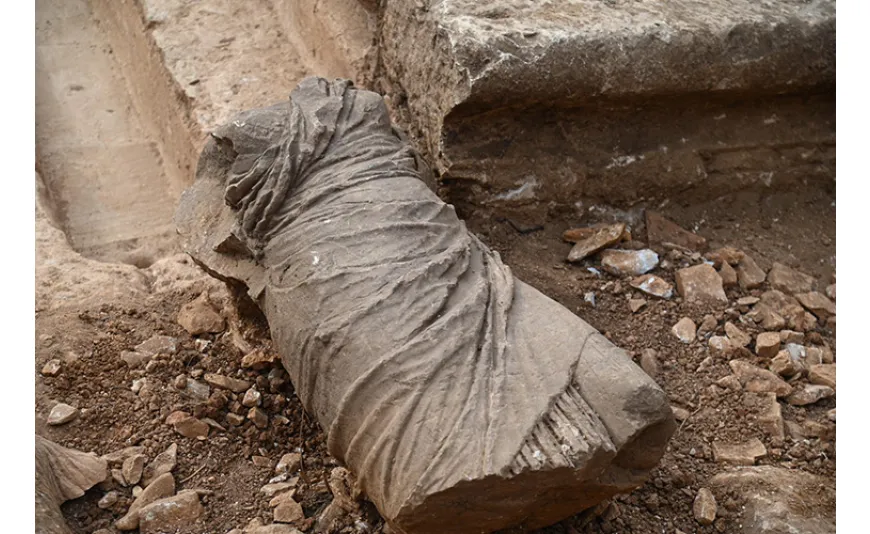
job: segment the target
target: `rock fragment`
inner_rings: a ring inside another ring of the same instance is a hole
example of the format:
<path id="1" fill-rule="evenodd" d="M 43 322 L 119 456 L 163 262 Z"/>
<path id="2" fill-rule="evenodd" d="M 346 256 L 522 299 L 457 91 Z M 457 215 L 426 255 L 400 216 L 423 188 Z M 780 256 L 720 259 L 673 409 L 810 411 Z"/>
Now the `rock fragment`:
<path id="1" fill-rule="evenodd" d="M 127 514 L 117 521 L 115 525 L 118 530 L 135 530 L 139 525 L 139 511 L 144 507 L 151 503 L 163 498 L 172 496 L 175 492 L 175 480 L 171 474 L 165 473 L 157 478 L 143 490 L 141 494 L 136 498 L 128 510 Z"/>
<path id="2" fill-rule="evenodd" d="M 249 412 L 247 416 L 254 424 L 258 428 L 263 429 L 268 426 L 268 416 L 265 411 L 258 407 L 252 407 Z"/>
<path id="3" fill-rule="evenodd" d="M 207 373 L 202 377 L 207 383 L 216 388 L 229 390 L 235 393 L 242 393 L 249 389 L 252 384 L 248 381 L 229 377 L 212 373 Z"/>
<path id="4" fill-rule="evenodd" d="M 672 410 L 674 414 L 675 419 L 680 422 L 687 420 L 691 415 L 689 411 L 683 408 L 672 406 Z"/>
<path id="5" fill-rule="evenodd" d="M 730 339 L 725 336 L 711 336 L 708 342 L 708 346 L 713 354 L 719 356 L 725 356 L 731 353 L 735 348 Z"/>
<path id="6" fill-rule="evenodd" d="M 600 251 L 621 241 L 625 235 L 626 227 L 625 223 L 618 223 L 616 224 L 604 225 L 588 228 L 582 228 L 567 230 L 563 235 L 564 240 L 575 243 L 574 247 L 570 250 L 567 260 L 570 262 L 578 262 Z"/>
<path id="7" fill-rule="evenodd" d="M 697 522 L 702 525 L 706 526 L 711 524 L 715 521 L 717 513 L 717 505 L 716 500 L 712 492 L 707 488 L 701 488 L 698 492 L 693 503 L 693 514 Z"/>
<path id="8" fill-rule="evenodd" d="M 672 328 L 672 333 L 683 343 L 688 344 L 693 342 L 696 338 L 696 325 L 689 317 L 682 317 Z"/>
<path id="9" fill-rule="evenodd" d="M 295 488 L 296 484 L 295 482 L 281 482 L 275 483 L 267 484 L 260 488 L 260 492 L 264 494 L 267 498 L 271 498 L 277 494 L 285 491 L 290 490 Z"/>
<path id="10" fill-rule="evenodd" d="M 99 500 L 97 504 L 98 508 L 103 509 L 108 509 L 118 502 L 120 495 L 117 491 L 109 491 Z"/>
<path id="11" fill-rule="evenodd" d="M 655 244 L 662 245 L 666 243 L 671 243 L 683 248 L 698 252 L 703 251 L 706 247 L 706 239 L 681 227 L 675 223 L 669 220 L 657 212 L 646 210 L 645 217 L 647 232 L 647 239 L 650 244 Z"/>
<path id="12" fill-rule="evenodd" d="M 707 304 L 727 304 L 728 300 L 723 288 L 721 278 L 712 266 L 704 264 L 678 270 L 675 276 L 677 288 L 680 295 L 688 302 Z"/>
<path id="13" fill-rule="evenodd" d="M 260 405 L 262 395 L 257 389 L 252 387 L 246 391 L 243 397 L 242 405 L 249 408 Z"/>
<path id="14" fill-rule="evenodd" d="M 139 520 L 139 534 L 161 534 L 175 532 L 181 527 L 191 525 L 205 513 L 205 508 L 201 505 L 197 491 L 192 490 L 186 490 L 175 495 L 156 500 L 142 507 L 138 512 Z"/>
<path id="15" fill-rule="evenodd" d="M 124 479 L 128 485 L 134 485 L 139 482 L 143 473 L 146 457 L 142 454 L 129 457 L 122 463 L 122 474 Z"/>
<path id="16" fill-rule="evenodd" d="M 785 438 L 784 427 L 784 422 L 782 414 L 782 409 L 778 401 L 775 393 L 761 394 L 761 403 L 762 407 L 758 416 L 758 421 L 759 425 L 772 439 L 781 441 Z"/>
<path id="17" fill-rule="evenodd" d="M 811 276 L 796 270 L 775 261 L 768 275 L 768 280 L 771 286 L 775 289 L 791 295 L 813 291 L 815 283 L 815 279 Z"/>
<path id="18" fill-rule="evenodd" d="M 763 443 L 757 438 L 753 438 L 748 441 L 737 443 L 714 441 L 712 444 L 712 449 L 715 461 L 723 463 L 727 463 L 735 465 L 753 465 L 758 459 L 767 455 L 767 450 Z"/>
<path id="19" fill-rule="evenodd" d="M 713 262 L 714 267 L 718 269 L 724 264 L 727 264 L 733 266 L 738 265 L 740 261 L 744 258 L 745 253 L 732 247 L 723 247 L 709 252 L 704 255 L 705 259 Z"/>
<path id="20" fill-rule="evenodd" d="M 708 481 L 709 486 L 736 495 L 744 505 L 739 508 L 743 511 L 738 518 L 744 534 L 767 534 L 793 532 L 820 534 L 835 534 L 835 521 L 836 499 L 835 485 L 832 480 L 797 470 L 768 466 L 756 466 L 718 474 Z"/>
<path id="21" fill-rule="evenodd" d="M 287 473 L 292 475 L 294 473 L 299 469 L 302 461 L 302 457 L 300 453 L 288 453 L 283 455 L 276 466 L 275 471 L 277 473 Z"/>
<path id="22" fill-rule="evenodd" d="M 160 476 L 166 473 L 170 473 L 175 468 L 177 460 L 177 443 L 172 443 L 167 449 L 156 456 L 145 468 L 142 475 L 142 482 L 144 486 L 148 486 L 153 481 Z"/>
<path id="23" fill-rule="evenodd" d="M 635 288 L 647 294 L 663 299 L 670 299 L 673 295 L 673 286 L 658 276 L 649 274 L 645 274 L 637 277 L 631 280 L 630 285 Z"/>
<path id="24" fill-rule="evenodd" d="M 42 367 L 41 373 L 43 376 L 54 377 L 60 374 L 62 366 L 62 362 L 57 359 L 51 359 Z"/>
<path id="25" fill-rule="evenodd" d="M 219 333 L 225 330 L 225 320 L 214 308 L 209 300 L 207 292 L 203 292 L 197 298 L 183 306 L 178 313 L 177 321 L 190 335 L 198 335 L 206 333 Z"/>
<path id="26" fill-rule="evenodd" d="M 828 386 L 811 384 L 795 391 L 784 400 L 790 404 L 796 406 L 803 406 L 813 404 L 823 399 L 829 398 L 834 395 L 834 390 Z"/>
<path id="27" fill-rule="evenodd" d="M 651 377 L 655 379 L 659 372 L 659 365 L 656 351 L 652 349 L 644 349 L 641 354 L 640 361 L 640 367 Z"/>
<path id="28" fill-rule="evenodd" d="M 242 358 L 241 365 L 245 369 L 249 368 L 257 370 L 269 369 L 278 356 L 274 353 L 265 351 L 261 347 L 248 353 Z"/>
<path id="29" fill-rule="evenodd" d="M 297 502 L 291 499 L 289 499 L 275 507 L 273 514 L 273 521 L 281 523 L 294 523 L 306 519 L 301 505 Z"/>
<path id="30" fill-rule="evenodd" d="M 712 315 L 708 314 L 703 317 L 701 324 L 698 326 L 697 334 L 699 338 L 704 338 L 709 334 L 715 331 L 718 325 L 718 320 Z"/>
<path id="31" fill-rule="evenodd" d="M 653 251 L 649 249 L 635 250 L 628 250 L 608 249 L 600 253 L 602 268 L 609 273 L 618 276 L 636 276 L 644 274 L 652 270 L 658 265 L 659 261 L 658 255 Z"/>
<path id="32" fill-rule="evenodd" d="M 745 255 L 738 263 L 736 271 L 740 287 L 745 290 L 756 288 L 760 286 L 766 279 L 766 274 L 757 264 L 751 256 Z"/>
<path id="33" fill-rule="evenodd" d="M 721 279 L 724 287 L 732 287 L 738 285 L 738 277 L 736 271 L 727 263 L 723 263 L 718 272 Z"/>
<path id="34" fill-rule="evenodd" d="M 725 323 L 724 329 L 726 334 L 733 345 L 739 347 L 746 347 L 752 342 L 752 337 L 744 332 L 730 321 Z"/>
<path id="35" fill-rule="evenodd" d="M 165 354 L 169 355 L 177 353 L 177 341 L 174 337 L 162 335 L 155 335 L 137 346 L 131 351 L 122 351 L 120 356 L 130 368 L 139 367 L 148 363 L 156 356 L 160 354 Z"/>
<path id="36" fill-rule="evenodd" d="M 80 413 L 78 409 L 67 404 L 63 403 L 57 403 L 51 410 L 48 416 L 47 421 L 48 424 L 53 426 L 62 425 L 70 422 L 77 418 Z"/>
<path id="37" fill-rule="evenodd" d="M 819 320 L 825 320 L 830 316 L 835 315 L 836 311 L 834 303 L 825 296 L 817 292 L 810 292 L 806 293 L 800 293 L 795 296 L 800 303 L 808 310 L 814 314 Z"/>
<path id="38" fill-rule="evenodd" d="M 792 356 L 793 351 L 781 350 L 777 354 L 771 361 L 769 366 L 770 371 L 786 378 L 790 378 L 800 374 L 806 370 L 804 363 L 801 356 Z"/>
<path id="39" fill-rule="evenodd" d="M 779 350 L 780 346 L 780 334 L 777 332 L 764 332 L 757 335 L 755 343 L 755 351 L 758 356 L 764 358 L 773 358 Z"/>
<path id="40" fill-rule="evenodd" d="M 131 446 L 102 456 L 102 459 L 111 464 L 119 464 L 128 458 L 145 452 L 145 447 L 141 446 Z"/>
<path id="41" fill-rule="evenodd" d="M 647 304 L 646 300 L 642 299 L 629 299 L 629 308 L 633 314 L 635 313 L 645 306 Z"/>
<path id="42" fill-rule="evenodd" d="M 770 371 L 759 368 L 747 362 L 740 360 L 732 360 L 728 363 L 733 372 L 747 391 L 758 393 L 764 393 L 773 392 L 779 397 L 785 397 L 792 393 L 793 388 L 778 376 Z"/>
<path id="43" fill-rule="evenodd" d="M 207 424 L 185 412 L 181 411 L 175 411 L 167 417 L 166 423 L 174 427 L 175 431 L 183 436 L 194 439 L 204 439 L 208 436 L 209 428 Z"/>
<path id="44" fill-rule="evenodd" d="M 808 379 L 813 384 L 821 385 L 836 389 L 836 363 L 831 364 L 822 364 L 812 365 L 809 369 Z"/>
<path id="45" fill-rule="evenodd" d="M 836 300 L 836 284 L 831 284 L 826 287 L 825 294 L 832 300 Z"/>

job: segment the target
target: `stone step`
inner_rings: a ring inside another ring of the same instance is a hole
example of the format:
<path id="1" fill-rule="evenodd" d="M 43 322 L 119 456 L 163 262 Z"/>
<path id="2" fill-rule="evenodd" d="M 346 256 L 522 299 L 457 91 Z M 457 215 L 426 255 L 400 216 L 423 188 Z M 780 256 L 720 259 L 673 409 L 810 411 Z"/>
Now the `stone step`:
<path id="1" fill-rule="evenodd" d="M 697 200 L 748 187 L 790 186 L 817 181 L 829 182 L 834 174 L 835 1 L 825 0 L 644 1 L 555 0 L 550 2 L 453 0 L 442 2 L 390 2 L 381 4 L 379 41 L 382 89 L 389 94 L 398 115 L 437 168 L 455 203 L 504 205 L 543 202 L 571 203 L 590 198 L 623 205 L 671 194 Z"/>

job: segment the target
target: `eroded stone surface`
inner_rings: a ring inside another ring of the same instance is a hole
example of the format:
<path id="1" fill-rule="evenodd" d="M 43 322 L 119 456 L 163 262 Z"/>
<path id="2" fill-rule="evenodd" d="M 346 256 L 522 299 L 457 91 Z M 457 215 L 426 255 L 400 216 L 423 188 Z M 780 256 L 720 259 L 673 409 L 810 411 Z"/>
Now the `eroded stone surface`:
<path id="1" fill-rule="evenodd" d="M 176 219 L 187 250 L 215 274 L 244 283 L 269 320 L 275 345 L 304 405 L 328 431 L 331 451 L 353 470 L 365 472 L 363 489 L 389 523 L 405 531 L 438 532 L 446 519 L 471 531 L 498 529 L 522 520 L 526 526 L 545 525 L 639 484 L 658 461 L 675 426 L 664 392 L 623 352 L 566 309 L 516 279 L 484 244 L 468 233 L 451 208 L 435 196 L 419 178 L 416 161 L 390 127 L 382 98 L 337 82 L 309 78 L 294 91 L 292 101 L 249 113 L 217 130 L 204 150 L 195 184 L 185 193 Z M 287 157 L 295 153 L 308 163 L 298 168 L 286 165 L 281 172 L 260 174 L 267 167 L 242 165 L 253 158 Z M 302 370 L 324 357 L 338 373 L 319 374 L 315 382 Z M 559 505 L 540 500 L 536 486 L 560 493 Z M 459 356 L 482 348 L 499 352 L 493 360 Z M 554 426 L 548 413 L 555 404 L 569 424 Z M 231 139 L 236 166 L 229 161 L 217 139 Z M 309 170 L 301 187 L 284 188 L 302 168 Z M 367 204 L 366 210 L 348 210 L 340 207 L 346 198 Z M 385 282 L 399 284 L 368 304 Z M 499 362 L 496 367 L 466 367 L 474 360 Z M 434 383 L 448 376 L 462 378 L 443 388 Z M 406 413 L 401 425 L 380 415 Z M 443 421 L 462 413 L 473 414 L 472 420 Z M 473 393 L 485 383 L 493 385 L 486 396 Z M 535 388 L 514 389 L 533 376 Z M 449 504 L 458 499 L 469 504 L 460 511 Z M 451 336 L 433 334 L 442 328 L 450 323 Z M 386 435 L 395 447 L 379 447 Z M 283 269 L 281 277 L 268 274 L 273 267 Z M 386 358 L 393 362 L 388 368 L 376 363 Z M 425 384 L 426 403 L 417 402 Z M 480 432 L 487 427 L 497 433 L 487 437 Z M 400 458 L 401 468 L 386 468 Z M 397 380 L 408 386 L 396 391 Z M 317 197 L 317 203 L 296 202 Z M 246 189 L 258 180 L 262 187 Z"/>

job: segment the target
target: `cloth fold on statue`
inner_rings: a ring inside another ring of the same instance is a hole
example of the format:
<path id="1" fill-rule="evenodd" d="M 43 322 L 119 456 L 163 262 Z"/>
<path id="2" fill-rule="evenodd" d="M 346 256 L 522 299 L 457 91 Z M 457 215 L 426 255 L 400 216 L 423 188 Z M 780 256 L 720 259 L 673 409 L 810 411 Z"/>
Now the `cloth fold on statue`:
<path id="1" fill-rule="evenodd" d="M 588 396 L 578 374 L 584 352 L 592 365 L 605 358 L 597 349 L 586 351 L 587 343 L 619 353 L 613 362 L 628 384 L 640 383 L 653 397 L 651 425 L 671 417 L 664 394 L 620 351 L 570 311 L 514 277 L 500 257 L 469 232 L 450 206 L 442 202 L 420 179 L 414 152 L 394 134 L 381 96 L 354 88 L 350 82 L 308 78 L 293 91 L 289 102 L 243 113 L 213 134 L 212 149 L 219 145 L 232 163 L 224 178 L 224 200 L 237 218 L 231 230 L 263 272 L 263 290 L 258 300 L 300 399 L 328 432 L 329 453 L 352 469 L 367 495 L 387 518 L 395 518 L 432 496 L 469 481 L 511 476 L 555 462 L 569 465 L 596 457 L 582 469 L 584 480 L 603 476 L 617 450 L 646 427 L 629 436 L 618 428 L 626 411 L 618 406 L 601 411 L 610 401 L 605 395 Z M 562 442 L 540 443 L 542 421 L 546 421 L 544 433 Z"/>

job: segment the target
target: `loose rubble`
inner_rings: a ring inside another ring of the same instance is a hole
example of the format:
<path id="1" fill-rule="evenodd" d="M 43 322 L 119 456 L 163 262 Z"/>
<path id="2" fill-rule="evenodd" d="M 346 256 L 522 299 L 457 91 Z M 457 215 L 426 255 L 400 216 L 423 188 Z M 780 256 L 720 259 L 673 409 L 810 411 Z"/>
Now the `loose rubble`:
<path id="1" fill-rule="evenodd" d="M 724 291 L 721 278 L 712 266 L 704 264 L 694 266 L 679 270 L 675 274 L 676 283 L 678 292 L 686 301 L 704 304 L 712 304 L 716 305 L 727 304 L 728 300 Z"/>

